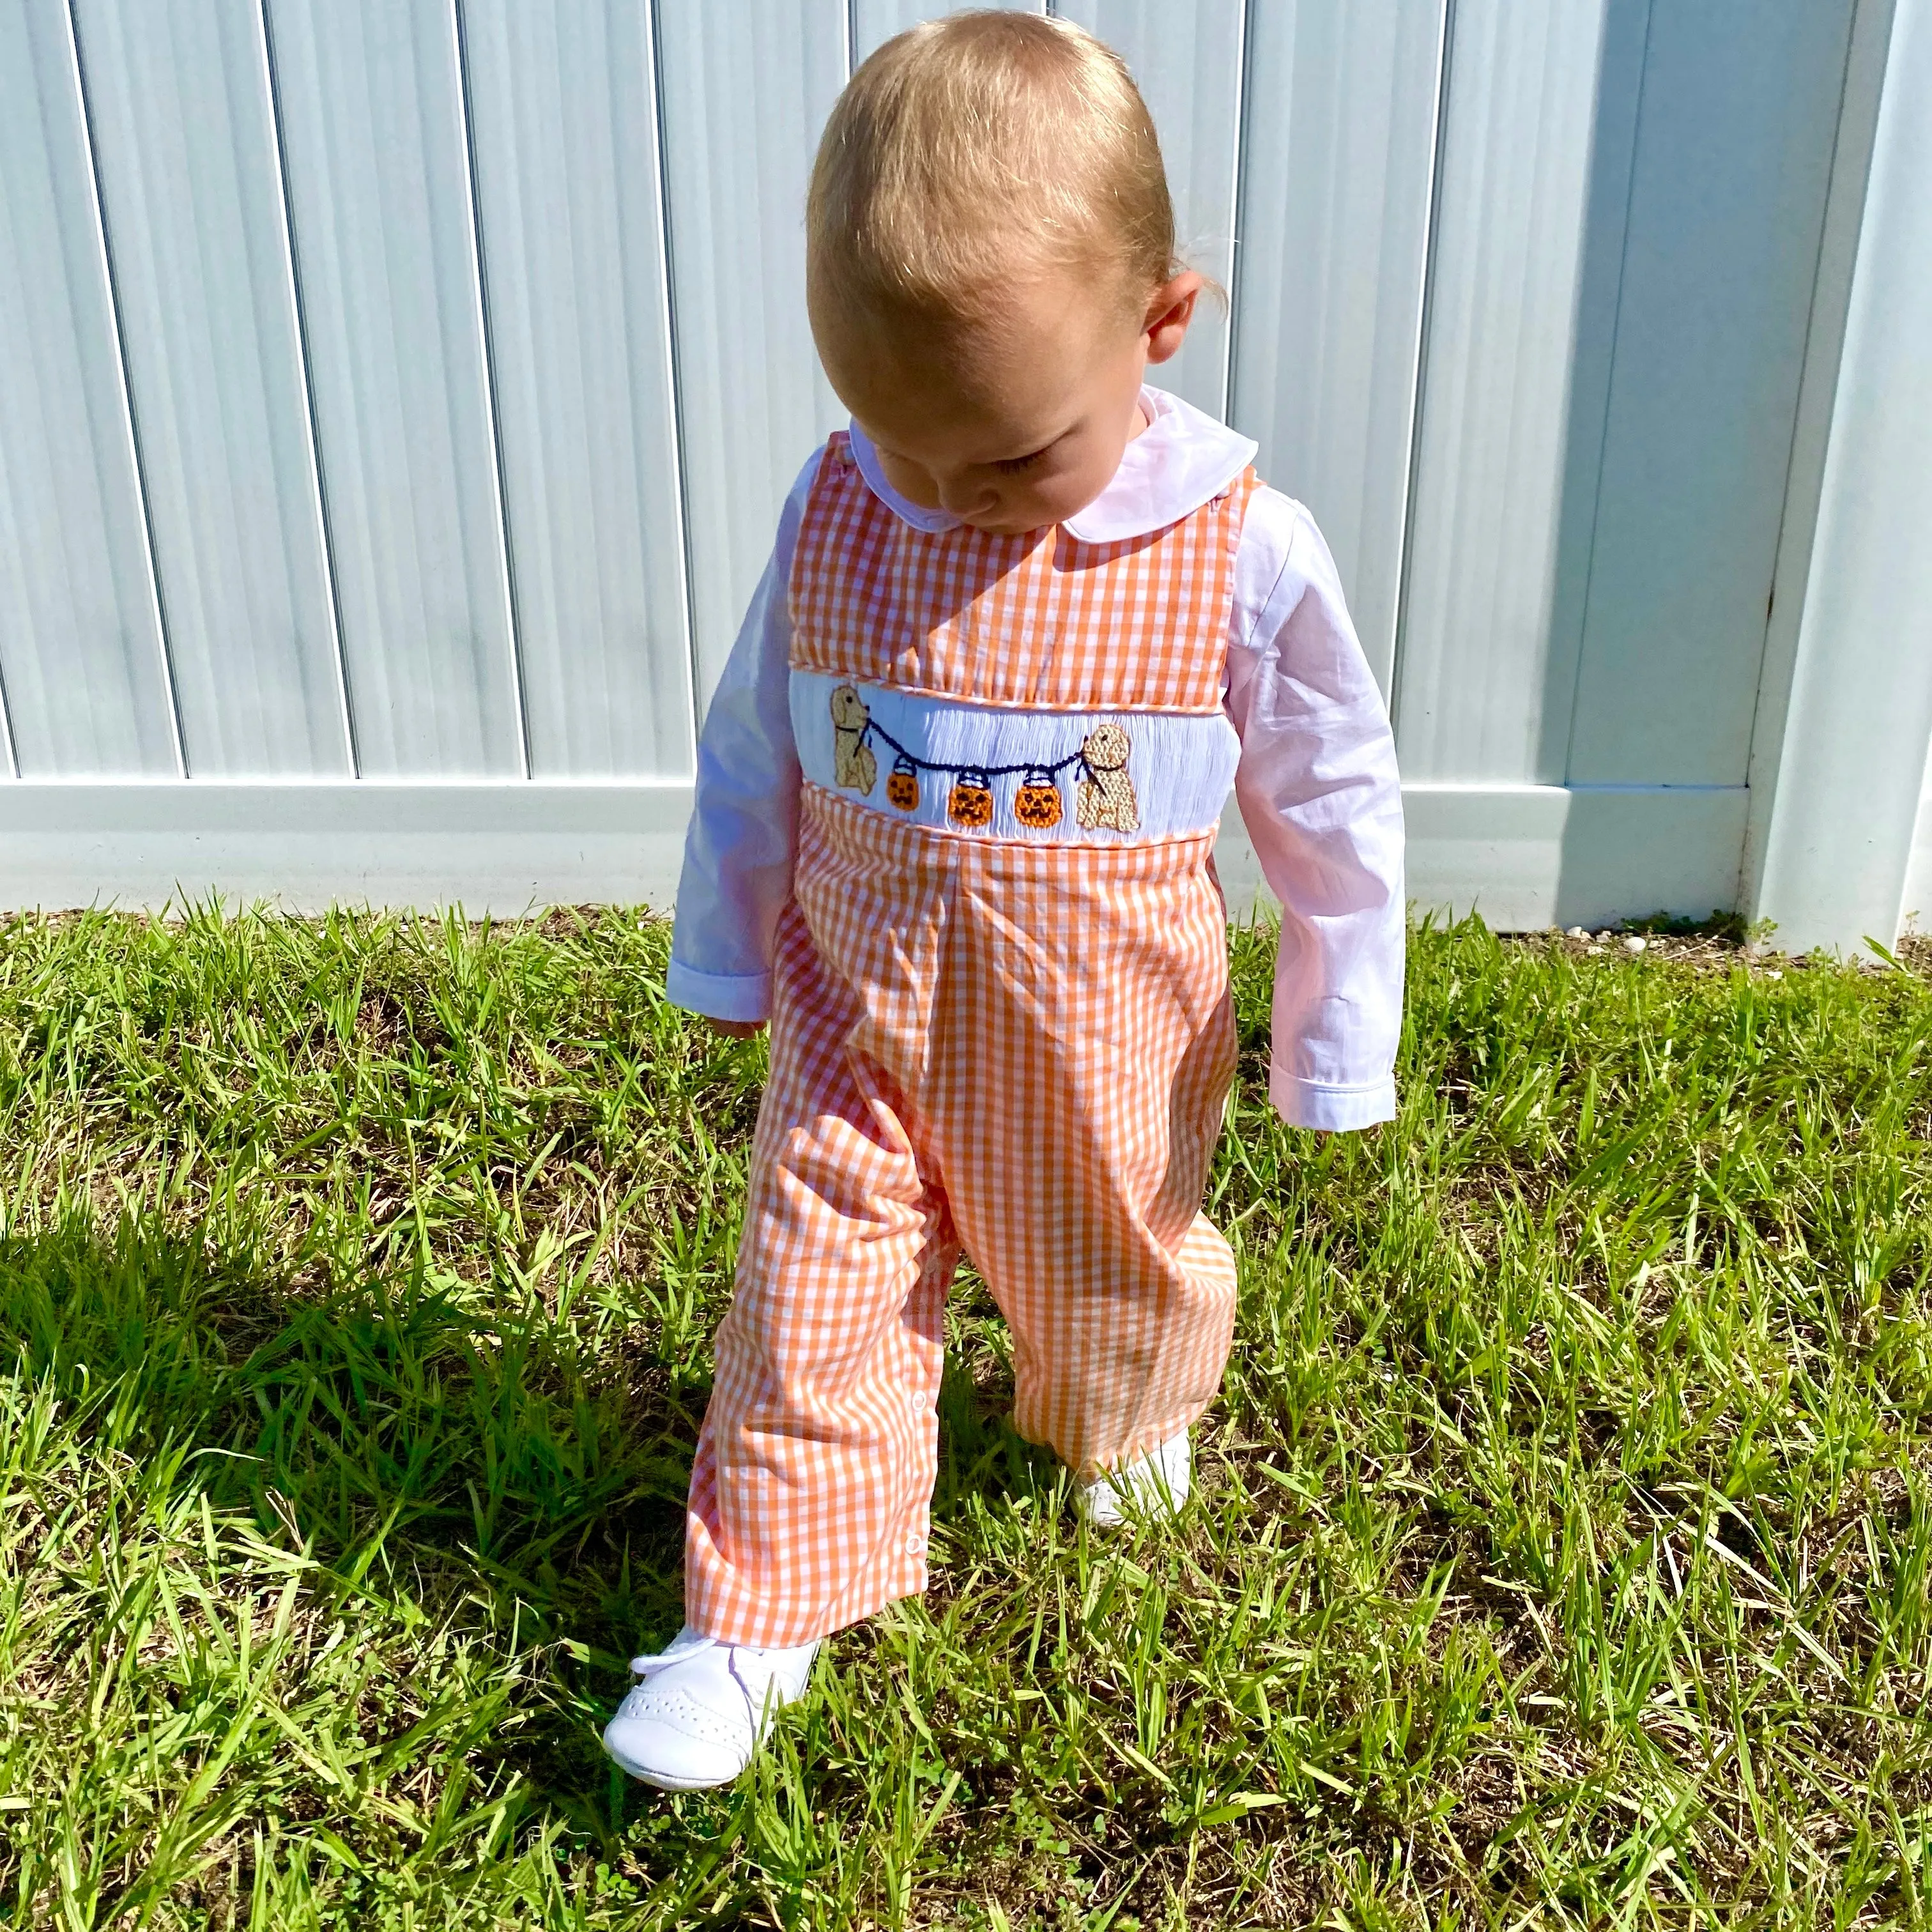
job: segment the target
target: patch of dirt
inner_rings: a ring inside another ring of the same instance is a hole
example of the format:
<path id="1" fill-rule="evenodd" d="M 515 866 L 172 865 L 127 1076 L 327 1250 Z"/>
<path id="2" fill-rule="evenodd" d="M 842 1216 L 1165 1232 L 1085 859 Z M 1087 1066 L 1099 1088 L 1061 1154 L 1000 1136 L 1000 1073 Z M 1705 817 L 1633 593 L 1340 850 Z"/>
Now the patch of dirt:
<path id="1" fill-rule="evenodd" d="M 1575 958 L 1645 958 L 1692 968 L 1706 972 L 1728 972 L 1741 968 L 1758 976 L 1778 977 L 1808 969 L 1838 970 L 1844 964 L 1873 973 L 1887 970 L 1884 960 L 1868 952 L 1840 962 L 1826 953 L 1797 954 L 1780 947 L 1775 934 L 1754 934 L 1736 916 L 1718 916 L 1705 922 L 1691 922 L 1658 915 L 1592 928 L 1573 926 L 1498 935 L 1504 945 L 1539 953 L 1562 952 Z M 1932 936 L 1908 933 L 1897 941 L 1893 956 L 1901 966 L 1918 976 L 1932 980 Z"/>

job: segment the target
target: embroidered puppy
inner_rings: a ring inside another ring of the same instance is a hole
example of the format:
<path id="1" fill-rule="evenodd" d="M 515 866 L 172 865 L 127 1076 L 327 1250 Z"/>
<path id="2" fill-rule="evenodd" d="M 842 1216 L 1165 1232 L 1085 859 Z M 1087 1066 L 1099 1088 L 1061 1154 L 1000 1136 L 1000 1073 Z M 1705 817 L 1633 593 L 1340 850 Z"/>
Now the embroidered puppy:
<path id="1" fill-rule="evenodd" d="M 874 753 L 864 742 L 864 735 L 870 722 L 869 710 L 853 685 L 844 683 L 830 693 L 830 706 L 834 730 L 835 774 L 837 786 L 869 795 L 878 776 Z"/>
<path id="2" fill-rule="evenodd" d="M 1081 765 L 1085 774 L 1076 789 L 1076 816 L 1080 826 L 1088 830 L 1106 828 L 1129 833 L 1138 829 L 1139 822 L 1136 794 L 1126 768 L 1132 743 L 1126 732 L 1118 724 L 1109 722 L 1096 726 L 1082 742 Z"/>

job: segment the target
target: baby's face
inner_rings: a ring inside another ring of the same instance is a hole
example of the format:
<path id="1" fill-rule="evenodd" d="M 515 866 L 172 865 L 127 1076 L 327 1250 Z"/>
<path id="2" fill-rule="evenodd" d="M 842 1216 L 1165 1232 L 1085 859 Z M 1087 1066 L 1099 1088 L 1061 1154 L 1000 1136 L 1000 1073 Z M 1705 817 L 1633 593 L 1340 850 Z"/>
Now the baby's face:
<path id="1" fill-rule="evenodd" d="M 1152 292 L 1144 316 L 1125 314 L 1076 277 L 1061 272 L 1010 284 L 985 319 L 940 328 L 826 314 L 830 305 L 814 303 L 815 335 L 831 384 L 878 451 L 888 481 L 914 505 L 948 511 L 974 528 L 996 534 L 1024 532 L 1065 520 L 1094 501 L 1114 476 L 1126 442 L 1143 428 L 1138 397 L 1147 364 L 1171 357 L 1184 338 L 1202 278 L 1186 274 Z"/>

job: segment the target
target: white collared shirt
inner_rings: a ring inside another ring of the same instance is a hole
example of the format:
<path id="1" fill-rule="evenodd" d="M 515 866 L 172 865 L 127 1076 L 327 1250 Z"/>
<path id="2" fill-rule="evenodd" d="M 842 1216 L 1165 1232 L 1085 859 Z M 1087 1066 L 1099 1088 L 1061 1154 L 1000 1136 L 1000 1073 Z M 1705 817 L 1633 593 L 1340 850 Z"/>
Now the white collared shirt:
<path id="1" fill-rule="evenodd" d="M 1355 636 L 1331 557 L 1307 510 L 1265 485 L 1251 497 L 1235 561 L 1224 707 L 1242 742 L 1234 791 L 1268 881 L 1284 908 L 1273 1005 L 1270 1098 L 1290 1124 L 1331 1131 L 1357 1129 L 1394 1116 L 1393 1066 L 1400 1026 L 1405 921 L 1402 810 L 1394 742 L 1385 707 Z M 775 546 L 707 713 L 699 748 L 696 800 L 680 884 L 668 992 L 677 1004 L 722 1020 L 760 1020 L 769 1014 L 773 933 L 791 889 L 800 776 L 789 704 L 789 577 L 805 502 L 820 460 L 815 452 L 788 495 Z M 1114 542 L 1160 530 L 1192 513 L 1241 475 L 1256 446 L 1179 399 L 1149 387 L 1142 394 L 1149 419 L 1105 490 L 1064 526 L 1082 542 Z M 862 476 L 878 499 L 910 526 L 932 533 L 954 526 L 950 513 L 912 506 L 886 480 L 874 449 L 854 424 L 850 442 Z"/>

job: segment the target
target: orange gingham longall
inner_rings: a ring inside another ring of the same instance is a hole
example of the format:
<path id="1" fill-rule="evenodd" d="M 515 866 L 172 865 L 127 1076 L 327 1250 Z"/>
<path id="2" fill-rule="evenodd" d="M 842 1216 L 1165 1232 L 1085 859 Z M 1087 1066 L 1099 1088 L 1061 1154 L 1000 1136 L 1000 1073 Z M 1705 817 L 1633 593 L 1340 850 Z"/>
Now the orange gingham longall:
<path id="1" fill-rule="evenodd" d="M 946 1295 L 963 1245 L 1000 1306 L 1014 1338 L 1016 1428 L 1088 1476 L 1144 1453 L 1192 1422 L 1216 1394 L 1232 1336 L 1235 1285 L 1232 1252 L 1199 1208 L 1234 1062 L 1223 904 L 1212 866 L 1213 827 L 1151 838 L 1118 834 L 1006 838 L 904 822 L 883 802 L 887 753 L 866 799 L 808 782 L 802 792 L 793 898 L 780 920 L 774 961 L 771 1073 L 758 1119 L 733 1305 L 718 1334 L 716 1377 L 693 1469 L 687 1532 L 687 1619 L 719 1640 L 788 1646 L 829 1633 L 925 1586 Z M 1036 712 L 1219 715 L 1234 552 L 1253 477 L 1151 536 L 1090 544 L 1058 528 L 1019 536 L 914 530 L 874 496 L 836 436 L 812 488 L 792 568 L 793 667 L 874 687 Z"/>

